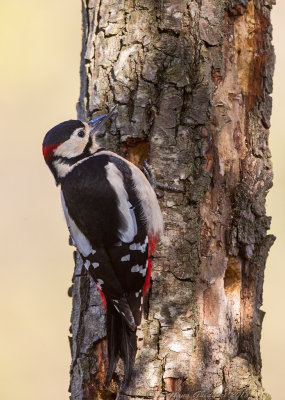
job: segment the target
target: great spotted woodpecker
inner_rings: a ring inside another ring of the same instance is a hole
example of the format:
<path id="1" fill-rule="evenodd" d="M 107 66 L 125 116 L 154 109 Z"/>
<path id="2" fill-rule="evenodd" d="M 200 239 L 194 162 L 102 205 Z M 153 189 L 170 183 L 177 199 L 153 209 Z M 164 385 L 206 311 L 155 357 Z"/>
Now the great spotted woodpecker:
<path id="1" fill-rule="evenodd" d="M 112 378 L 119 355 L 124 360 L 124 388 L 129 383 L 137 351 L 136 330 L 141 321 L 143 299 L 150 283 L 151 265 L 150 258 L 154 252 L 155 242 L 163 235 L 163 223 L 161 211 L 154 191 L 143 173 L 135 165 L 112 152 L 99 147 L 96 141 L 96 134 L 101 126 L 105 124 L 113 113 L 114 110 L 87 123 L 77 120 L 71 120 L 60 123 L 46 133 L 43 143 L 43 154 L 46 162 L 54 176 L 57 185 L 61 185 L 61 201 L 68 229 L 86 268 L 100 292 L 106 311 L 109 367 L 106 380 L 108 385 Z"/>

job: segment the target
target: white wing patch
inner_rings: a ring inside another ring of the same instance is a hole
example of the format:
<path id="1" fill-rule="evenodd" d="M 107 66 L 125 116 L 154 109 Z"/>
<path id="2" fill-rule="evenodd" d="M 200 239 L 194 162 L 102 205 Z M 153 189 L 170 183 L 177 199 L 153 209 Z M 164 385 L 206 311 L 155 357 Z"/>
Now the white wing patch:
<path id="1" fill-rule="evenodd" d="M 130 261 L 130 254 L 127 255 L 122 257 L 121 260 L 121 261 L 125 262 L 126 261 Z"/>
<path id="2" fill-rule="evenodd" d="M 119 236 L 122 241 L 126 243 L 132 242 L 137 233 L 137 225 L 135 216 L 134 211 L 131 204 L 128 200 L 128 195 L 125 189 L 122 174 L 119 170 L 113 163 L 109 162 L 105 167 L 107 174 L 107 178 L 117 195 L 119 203 L 118 207 L 121 215 L 121 217 L 124 222 L 125 228 L 119 230 Z"/>
<path id="3" fill-rule="evenodd" d="M 132 163 L 125 159 L 110 151 L 105 150 L 97 154 L 100 155 L 105 154 L 114 156 L 124 161 L 128 165 L 131 170 L 132 174 L 132 179 L 134 183 L 134 188 L 136 192 L 138 197 L 142 203 L 143 212 L 147 225 L 147 229 L 148 235 L 153 236 L 158 238 L 163 236 L 163 220 L 161 211 L 154 191 L 149 182 L 141 170 Z"/>
<path id="4" fill-rule="evenodd" d="M 76 246 L 81 254 L 85 257 L 86 257 L 91 253 L 93 254 L 94 251 L 89 241 L 86 237 L 79 229 L 73 220 L 70 216 L 67 208 L 65 202 L 64 197 L 62 191 L 61 192 L 61 198 L 62 206 L 67 225 L 73 240 L 75 242 Z"/>
<path id="5" fill-rule="evenodd" d="M 131 272 L 136 272 L 140 273 L 144 278 L 146 275 L 147 268 L 143 267 L 145 266 L 139 265 L 138 264 L 136 265 L 131 268 Z"/>
<path id="6" fill-rule="evenodd" d="M 133 243 L 129 246 L 130 250 L 139 251 L 141 251 L 143 254 L 146 250 L 146 249 L 148 242 L 148 237 L 147 235 L 143 244 L 139 243 Z"/>
<path id="7" fill-rule="evenodd" d="M 99 267 L 99 263 L 95 262 L 94 262 L 91 264 L 90 260 L 86 260 L 84 264 L 84 266 L 88 272 L 90 265 L 92 265 L 94 269 L 98 267 Z"/>
<path id="8" fill-rule="evenodd" d="M 144 253 L 146 250 L 146 244 L 134 243 L 132 244 L 131 244 L 129 248 L 130 248 L 130 250 L 142 251 L 140 252 Z"/>
<path id="9" fill-rule="evenodd" d="M 163 220 L 160 208 L 154 191 L 144 174 L 132 163 L 128 163 L 129 166 L 132 172 L 132 177 L 135 185 L 134 186 L 136 192 L 142 204 L 143 211 L 147 224 L 147 230 L 149 235 L 157 238 L 162 237 L 163 233 Z"/>

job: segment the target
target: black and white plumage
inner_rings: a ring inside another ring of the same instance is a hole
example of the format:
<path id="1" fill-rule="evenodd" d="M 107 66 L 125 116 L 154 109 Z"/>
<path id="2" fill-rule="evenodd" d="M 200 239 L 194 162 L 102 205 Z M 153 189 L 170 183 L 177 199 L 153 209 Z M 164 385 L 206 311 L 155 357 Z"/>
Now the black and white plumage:
<path id="1" fill-rule="evenodd" d="M 123 359 L 125 367 L 124 386 L 128 384 L 136 353 L 136 329 L 141 320 L 143 297 L 149 285 L 151 268 L 150 257 L 154 250 L 155 242 L 163 234 L 163 224 L 161 212 L 153 189 L 142 172 L 133 164 L 114 153 L 98 147 L 95 136 L 96 132 L 112 115 L 112 110 L 110 113 L 95 119 L 88 124 L 77 120 L 66 121 L 54 127 L 46 134 L 43 144 L 43 152 L 45 160 L 54 175 L 57 184 L 61 186 L 61 197 L 65 218 L 72 238 L 82 258 L 85 267 L 106 299 L 108 352 L 109 356 L 109 366 L 107 382 L 111 380 L 119 355 Z"/>

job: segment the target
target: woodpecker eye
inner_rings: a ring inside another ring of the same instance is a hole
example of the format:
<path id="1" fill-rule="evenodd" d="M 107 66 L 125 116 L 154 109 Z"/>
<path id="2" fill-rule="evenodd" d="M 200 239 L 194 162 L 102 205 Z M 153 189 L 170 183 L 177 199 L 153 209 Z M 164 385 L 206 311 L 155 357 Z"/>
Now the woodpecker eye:
<path id="1" fill-rule="evenodd" d="M 85 136 L 85 131 L 81 130 L 83 131 L 79 131 L 77 135 L 82 138 Z"/>

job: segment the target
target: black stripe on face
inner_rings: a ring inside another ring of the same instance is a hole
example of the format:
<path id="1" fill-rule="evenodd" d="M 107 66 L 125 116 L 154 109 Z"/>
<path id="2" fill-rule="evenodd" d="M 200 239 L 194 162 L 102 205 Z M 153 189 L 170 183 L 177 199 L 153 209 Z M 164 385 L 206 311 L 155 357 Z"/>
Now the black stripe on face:
<path id="1" fill-rule="evenodd" d="M 89 151 L 92 146 L 93 142 L 92 143 L 92 138 L 90 135 L 87 143 L 84 149 L 83 154 L 87 154 L 90 155 L 90 151 Z"/>

